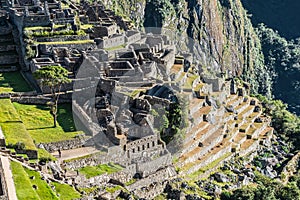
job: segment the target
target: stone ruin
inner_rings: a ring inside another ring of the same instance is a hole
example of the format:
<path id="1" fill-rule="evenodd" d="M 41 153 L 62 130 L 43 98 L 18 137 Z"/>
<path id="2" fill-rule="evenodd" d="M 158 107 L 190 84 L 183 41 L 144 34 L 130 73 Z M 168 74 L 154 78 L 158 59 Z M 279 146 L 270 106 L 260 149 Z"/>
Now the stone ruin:
<path id="1" fill-rule="evenodd" d="M 11 26 L 7 22 L 8 17 L 21 33 L 25 28 L 41 26 L 49 30 L 67 30 L 78 31 L 79 26 L 75 19 L 75 12 L 83 25 L 92 25 L 85 32 L 83 36 L 74 35 L 62 36 L 68 43 L 63 43 L 59 37 L 39 38 L 34 38 L 37 44 L 30 46 L 36 51 L 34 57 L 28 61 L 24 59 L 21 65 L 23 70 L 33 72 L 47 65 L 59 65 L 67 68 L 74 82 L 63 87 L 63 91 L 77 96 L 73 101 L 73 109 L 75 114 L 86 128 L 90 130 L 90 138 L 87 142 L 80 139 L 45 145 L 51 151 L 57 150 L 60 145 L 64 145 L 71 149 L 86 145 L 93 145 L 106 152 L 102 155 L 63 164 L 74 170 L 87 165 L 95 165 L 113 162 L 123 165 L 124 180 L 136 178 L 137 182 L 126 188 L 144 198 L 150 199 L 162 192 L 168 179 L 177 175 L 174 166 L 184 170 L 179 172 L 183 175 L 192 173 L 213 162 L 233 152 L 245 155 L 256 148 L 260 143 L 270 140 L 273 131 L 269 126 L 269 121 L 262 114 L 261 106 L 256 99 L 248 96 L 248 84 L 240 85 L 233 79 L 225 79 L 221 77 L 208 77 L 197 72 L 197 78 L 190 80 L 192 71 L 200 68 L 190 52 L 178 52 L 167 36 L 163 35 L 144 33 L 135 29 L 129 30 L 129 24 L 112 11 L 108 10 L 100 3 L 90 4 L 84 0 L 77 4 L 69 2 L 68 8 L 63 8 L 61 2 L 57 1 L 22 0 L 16 1 L 5 0 L 7 7 L 0 8 L 0 35 L 4 32 L 13 35 Z M 174 102 L 178 102 L 177 96 L 165 88 L 171 88 L 179 94 L 187 96 L 188 101 L 187 110 L 188 120 L 185 137 L 180 151 L 172 156 L 170 152 L 173 143 L 166 144 L 153 127 L 153 118 L 151 111 L 156 104 L 166 109 Z M 70 183 L 90 187 L 92 180 L 70 177 Z M 23 37 L 12 39 L 21 42 L 23 49 L 18 50 L 19 60 L 23 60 L 26 44 Z M 106 176 L 93 179 L 107 184 L 112 177 Z M 172 157 L 176 157 L 178 162 L 172 163 Z M 76 41 L 88 41 L 85 43 L 76 43 Z"/>

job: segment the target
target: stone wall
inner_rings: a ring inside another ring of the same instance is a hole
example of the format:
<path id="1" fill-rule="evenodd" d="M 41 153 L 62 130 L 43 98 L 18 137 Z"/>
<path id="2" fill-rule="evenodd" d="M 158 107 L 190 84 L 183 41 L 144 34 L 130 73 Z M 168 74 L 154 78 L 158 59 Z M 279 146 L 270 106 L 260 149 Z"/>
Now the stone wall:
<path id="1" fill-rule="evenodd" d="M 16 46 L 13 44 L 9 44 L 7 45 L 0 45 L 0 52 L 12 51 L 16 50 Z"/>
<path id="2" fill-rule="evenodd" d="M 111 179 L 113 180 L 117 180 L 124 184 L 129 181 L 132 177 L 131 175 L 126 172 L 126 170 L 122 170 L 122 171 L 111 174 L 107 174 L 107 173 L 97 176 L 88 179 L 84 176 L 78 176 L 74 179 L 74 183 L 80 188 L 86 188 L 97 187 L 102 186 L 108 184 Z"/>
<path id="3" fill-rule="evenodd" d="M 40 44 L 38 45 L 40 50 L 41 50 L 41 53 L 46 54 L 47 54 L 47 49 L 52 48 L 67 47 L 65 48 L 72 49 L 76 49 L 80 51 L 82 51 L 86 50 L 90 48 L 92 48 L 92 49 L 96 47 L 95 43 L 93 42 L 86 42 L 88 43 L 75 44 L 77 43 L 71 44 Z"/>
<path id="4" fill-rule="evenodd" d="M 123 45 L 125 44 L 125 39 L 124 35 L 114 35 L 113 37 L 105 38 L 98 38 L 94 40 L 97 42 L 98 48 L 102 48 L 100 49 L 107 48 L 111 48 Z"/>
<path id="5" fill-rule="evenodd" d="M 165 107 L 166 108 L 168 108 L 171 103 L 169 100 L 160 98 L 158 97 L 146 95 L 144 95 L 144 99 L 146 99 L 152 106 L 155 105 L 161 105 Z"/>
<path id="6" fill-rule="evenodd" d="M 0 65 L 14 64 L 18 63 L 19 59 L 19 58 L 17 54 L 13 54 L 15 55 L 1 55 L 0 58 Z"/>
<path id="7" fill-rule="evenodd" d="M 103 152 L 94 154 L 90 156 L 73 160 L 69 161 L 65 161 L 62 165 L 66 168 L 71 169 L 78 169 L 87 166 L 96 166 L 102 164 L 113 163 L 117 163 L 123 166 L 127 166 L 129 165 L 129 161 L 126 154 L 122 150 L 119 146 L 115 146 L 109 148 L 107 153 Z"/>
<path id="8" fill-rule="evenodd" d="M 132 184 L 128 186 L 127 185 L 127 189 L 131 191 L 135 191 L 141 188 L 146 187 L 155 182 L 159 183 L 160 182 L 164 182 L 162 181 L 167 180 L 172 177 L 176 175 L 176 174 L 175 170 L 173 166 L 169 166 L 167 167 L 162 169 L 153 174 L 150 175 L 144 178 L 139 180 Z"/>
<path id="9" fill-rule="evenodd" d="M 59 35 L 61 36 L 47 37 L 40 37 L 36 38 L 37 42 L 52 42 L 65 41 L 69 41 L 86 40 L 90 40 L 89 35 L 65 35 L 67 36 Z"/>
<path id="10" fill-rule="evenodd" d="M 140 139 L 130 142 L 126 144 L 126 149 L 128 153 L 129 156 L 131 157 L 132 154 L 140 153 L 148 149 L 154 149 L 158 144 L 157 142 L 158 140 L 156 135 L 152 135 L 154 136 L 150 136 L 144 137 Z"/>
<path id="11" fill-rule="evenodd" d="M 211 78 L 203 77 L 205 83 L 210 84 L 212 84 L 212 88 L 214 92 L 217 92 L 221 91 L 224 83 L 224 80 L 220 78 Z"/>
<path id="12" fill-rule="evenodd" d="M 24 17 L 24 23 L 23 21 L 24 25 L 24 26 L 28 27 L 37 26 L 46 26 L 50 25 L 50 17 L 45 15 L 46 16 L 35 15 L 31 15 L 33 16 Z"/>
<path id="13" fill-rule="evenodd" d="M 71 140 L 58 141 L 58 142 L 45 143 L 37 144 L 37 147 L 41 148 L 42 147 L 49 152 L 54 152 L 58 150 L 66 150 L 78 148 L 82 147 L 85 141 L 82 137 L 78 137 Z"/>
<path id="14" fill-rule="evenodd" d="M 141 33 L 139 31 L 129 30 L 130 31 L 126 31 L 126 33 L 125 40 L 127 44 L 130 44 L 135 42 L 141 40 Z"/>
<path id="15" fill-rule="evenodd" d="M 12 102 L 17 102 L 21 104 L 25 104 L 40 105 L 45 105 L 52 100 L 51 99 L 51 98 L 46 97 L 42 96 L 12 96 L 11 99 Z M 60 98 L 59 101 L 59 103 L 70 103 L 71 101 L 70 99 L 66 99 Z"/>
<path id="16" fill-rule="evenodd" d="M 171 154 L 167 153 L 167 154 L 159 156 L 159 157 L 153 160 L 147 162 L 141 163 L 137 163 L 137 172 L 141 173 L 143 177 L 150 176 L 148 175 L 152 174 L 162 167 L 167 166 L 172 164 L 172 158 Z"/>
<path id="17" fill-rule="evenodd" d="M 231 145 L 229 145 L 223 148 L 223 149 L 219 151 L 215 154 L 211 155 L 208 159 L 202 161 L 199 165 L 195 165 L 189 169 L 186 173 L 186 174 L 190 174 L 198 170 L 203 167 L 209 165 L 207 164 L 211 163 L 221 157 L 227 153 L 231 152 Z"/>

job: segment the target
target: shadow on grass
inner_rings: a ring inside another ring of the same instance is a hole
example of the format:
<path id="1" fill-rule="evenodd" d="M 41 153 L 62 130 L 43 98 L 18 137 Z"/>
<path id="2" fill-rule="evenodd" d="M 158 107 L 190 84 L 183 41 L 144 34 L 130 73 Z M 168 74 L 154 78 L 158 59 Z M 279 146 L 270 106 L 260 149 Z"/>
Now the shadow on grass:
<path id="1" fill-rule="evenodd" d="M 34 128 L 27 128 L 27 130 L 40 130 L 47 129 L 56 128 L 54 126 L 50 126 L 48 127 Z"/>
<path id="2" fill-rule="evenodd" d="M 8 72 L 4 73 L 0 73 L 0 87 L 10 87 L 12 88 L 14 92 L 28 92 L 33 90 L 27 83 L 24 79 L 20 73 L 21 72 Z"/>
<path id="3" fill-rule="evenodd" d="M 58 105 L 57 121 L 64 131 L 65 132 L 72 132 L 76 131 L 76 129 L 73 118 L 72 109 L 72 105 L 70 104 L 62 104 Z M 41 110 L 44 110 L 49 112 L 50 114 L 50 110 L 49 106 L 43 105 L 37 105 L 36 107 Z M 53 126 L 51 127 L 46 127 L 49 128 L 53 128 Z"/>
<path id="4" fill-rule="evenodd" d="M 76 128 L 74 123 L 72 109 L 72 105 L 70 104 L 60 104 L 58 107 L 58 113 L 57 120 L 59 124 L 65 132 L 72 132 L 76 131 Z"/>

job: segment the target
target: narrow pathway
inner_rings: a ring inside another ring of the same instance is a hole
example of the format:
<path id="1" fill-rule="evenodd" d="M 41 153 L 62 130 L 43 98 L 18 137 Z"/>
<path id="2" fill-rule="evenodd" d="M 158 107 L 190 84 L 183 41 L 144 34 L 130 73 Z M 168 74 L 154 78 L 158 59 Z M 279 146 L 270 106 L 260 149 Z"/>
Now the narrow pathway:
<path id="1" fill-rule="evenodd" d="M 96 153 L 102 151 L 100 151 L 94 147 L 81 147 L 83 148 L 79 148 L 67 150 L 62 150 L 61 152 L 61 156 L 59 156 L 59 152 L 57 151 L 51 154 L 54 156 L 61 162 L 65 160 L 67 160 L 81 157 Z"/>

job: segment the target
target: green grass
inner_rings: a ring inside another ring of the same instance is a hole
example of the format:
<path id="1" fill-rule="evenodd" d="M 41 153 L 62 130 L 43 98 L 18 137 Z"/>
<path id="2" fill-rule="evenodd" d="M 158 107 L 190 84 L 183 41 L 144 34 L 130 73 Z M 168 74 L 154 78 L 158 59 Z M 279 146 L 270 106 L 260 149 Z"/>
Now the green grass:
<path id="1" fill-rule="evenodd" d="M 106 188 L 106 191 L 110 193 L 113 193 L 117 191 L 122 189 L 122 187 L 118 185 L 114 187 L 110 187 Z"/>
<path id="2" fill-rule="evenodd" d="M 122 45 L 121 45 L 109 48 L 103 48 L 107 51 L 111 51 L 121 49 L 126 47 L 126 45 L 124 44 Z"/>
<path id="3" fill-rule="evenodd" d="M 132 179 L 127 182 L 124 184 L 127 186 L 131 185 L 137 181 L 136 179 Z"/>
<path id="4" fill-rule="evenodd" d="M 184 87 L 187 88 L 191 89 L 193 84 L 193 82 L 196 78 L 197 80 L 198 75 L 196 75 L 189 73 L 185 84 Z"/>
<path id="5" fill-rule="evenodd" d="M 32 176 L 36 177 L 33 179 L 29 179 L 31 183 L 31 185 L 36 185 L 37 187 L 37 189 L 35 190 L 40 199 L 49 199 L 54 200 L 58 199 L 58 198 L 52 190 L 50 186 L 43 180 L 42 180 L 40 175 L 38 172 L 30 170 L 26 168 L 24 168 L 24 169 L 27 174 L 27 176 L 32 177 Z"/>
<path id="6" fill-rule="evenodd" d="M 20 164 L 16 162 L 11 162 L 11 166 L 14 182 L 16 189 L 16 194 L 18 199 L 21 200 L 33 200 L 40 199 L 38 195 L 34 189 L 33 189 L 29 178 L 27 173 L 25 171 L 21 164 Z"/>
<path id="7" fill-rule="evenodd" d="M 79 28 L 84 29 L 93 28 L 93 25 L 91 24 L 83 24 L 79 26 L 81 27 Z"/>
<path id="8" fill-rule="evenodd" d="M 11 99 L 0 99 L 0 123 L 9 122 L 20 122 L 21 120 L 16 110 L 12 104 L 10 100 Z"/>
<path id="9" fill-rule="evenodd" d="M 21 72 L 9 72 L 5 73 L 0 73 L 0 93 L 17 92 L 25 92 L 32 91 L 32 88 L 29 86 L 20 73 Z"/>
<path id="10" fill-rule="evenodd" d="M 75 136 L 83 132 L 76 131 L 75 126 L 73 120 L 71 104 L 67 104 L 59 105 L 58 114 L 58 123 L 56 128 L 53 127 L 53 118 L 51 115 L 47 106 L 35 105 L 26 105 L 17 103 L 13 103 L 16 109 L 32 138 L 36 143 L 46 143 L 59 141 L 71 139 Z"/>
<path id="11" fill-rule="evenodd" d="M 202 87 L 203 89 L 204 84 L 202 83 L 197 84 L 199 85 L 195 85 L 197 86 L 193 89 L 196 91 L 199 91 Z"/>
<path id="12" fill-rule="evenodd" d="M 231 155 L 231 153 L 227 153 L 225 154 L 219 158 L 215 160 L 207 165 L 201 168 L 197 171 L 193 173 L 188 175 L 189 178 L 193 180 L 198 180 L 198 177 L 202 174 L 206 172 L 206 171 L 215 167 L 222 161 Z"/>
<path id="13" fill-rule="evenodd" d="M 88 178 L 89 178 L 93 177 L 98 176 L 105 173 L 111 174 L 112 173 L 117 172 L 123 169 L 121 166 L 115 164 L 109 163 L 110 164 L 106 164 L 95 166 L 90 166 L 84 167 L 79 169 L 79 173 L 83 174 L 84 175 Z"/>
<path id="14" fill-rule="evenodd" d="M 62 200 L 69 200 L 76 199 L 81 197 L 80 193 L 76 191 L 73 187 L 70 186 L 65 184 L 62 184 L 54 182 L 52 183 L 55 187 L 56 191 L 59 195 L 59 199 Z"/>
<path id="15" fill-rule="evenodd" d="M 0 123 L 0 125 L 2 129 L 5 136 L 6 142 L 6 144 L 15 144 L 18 142 L 23 142 L 25 145 L 25 149 L 36 150 L 36 148 L 30 135 L 26 129 L 23 123 Z"/>
<path id="16" fill-rule="evenodd" d="M 40 26 L 37 26 L 33 27 L 28 27 L 24 28 L 25 31 L 29 31 L 40 30 L 51 30 L 51 27 L 44 27 Z"/>
<path id="17" fill-rule="evenodd" d="M 48 159 L 49 160 L 55 160 L 53 161 L 57 160 L 53 155 L 44 149 L 38 149 L 38 157 L 39 159 L 44 158 Z"/>
<path id="18" fill-rule="evenodd" d="M 94 43 L 94 40 L 77 40 L 73 41 L 64 41 L 48 42 L 36 42 L 36 44 L 41 44 L 50 45 L 54 45 L 59 44 L 57 45 L 62 44 L 62 45 L 65 44 L 81 44 Z"/>
<path id="19" fill-rule="evenodd" d="M 14 144 L 18 142 L 22 142 L 24 143 L 26 147 L 24 148 L 35 150 L 36 148 L 30 135 L 26 129 L 24 125 L 20 120 L 21 120 L 18 114 L 10 100 L 11 99 L 0 99 L 0 125 L 6 139 L 6 144 Z"/>
<path id="20" fill-rule="evenodd" d="M 94 187 L 83 188 L 79 188 L 77 189 L 81 192 L 86 192 L 84 193 L 89 194 L 94 192 L 100 187 L 96 186 L 92 186 Z"/>

